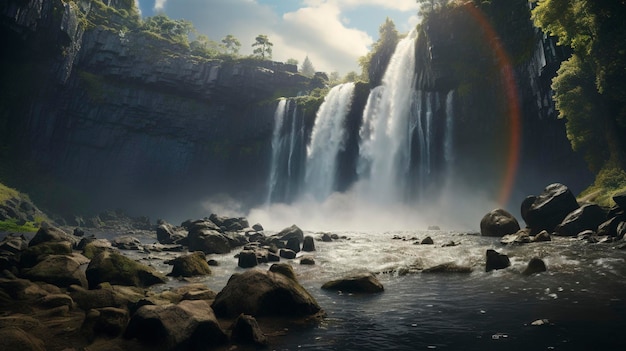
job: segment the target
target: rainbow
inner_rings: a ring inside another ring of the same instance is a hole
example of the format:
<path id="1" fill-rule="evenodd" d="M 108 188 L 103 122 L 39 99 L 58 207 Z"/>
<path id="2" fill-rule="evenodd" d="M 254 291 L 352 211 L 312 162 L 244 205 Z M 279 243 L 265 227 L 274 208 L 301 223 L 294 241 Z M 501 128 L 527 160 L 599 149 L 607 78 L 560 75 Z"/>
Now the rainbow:
<path id="1" fill-rule="evenodd" d="M 504 175 L 497 199 L 499 205 L 503 207 L 507 204 L 511 195 L 514 185 L 519 163 L 521 131 L 521 117 L 518 91 L 513 68 L 509 55 L 503 46 L 495 30 L 483 12 L 470 2 L 463 5 L 469 13 L 477 22 L 483 31 L 486 40 L 495 54 L 500 71 L 502 72 L 505 85 L 506 100 L 508 101 L 507 112 L 509 127 L 509 134 L 508 153 Z"/>

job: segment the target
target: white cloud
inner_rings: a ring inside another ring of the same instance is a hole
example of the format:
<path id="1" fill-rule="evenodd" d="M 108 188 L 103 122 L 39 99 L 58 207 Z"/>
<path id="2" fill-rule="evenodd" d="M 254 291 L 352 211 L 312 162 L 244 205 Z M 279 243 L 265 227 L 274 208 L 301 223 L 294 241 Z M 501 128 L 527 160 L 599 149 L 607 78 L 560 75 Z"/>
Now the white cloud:
<path id="1" fill-rule="evenodd" d="M 159 11 L 163 10 L 165 5 L 167 1 L 168 0 L 155 0 L 154 9 L 155 11 Z"/>
<path id="2" fill-rule="evenodd" d="M 347 16 L 346 11 L 360 9 L 362 5 L 368 5 L 367 9 L 381 14 L 380 24 L 384 19 L 385 11 L 414 11 L 417 7 L 415 0 L 303 0 L 300 8 L 283 14 L 274 12 L 282 6 L 278 2 L 265 5 L 256 0 L 155 0 L 153 9 L 164 12 L 170 17 L 176 19 L 186 19 L 192 22 L 199 33 L 205 34 L 215 41 L 219 41 L 228 34 L 232 34 L 239 39 L 242 45 L 240 53 L 244 55 L 251 54 L 252 50 L 251 46 L 257 34 L 267 34 L 273 45 L 273 60 L 284 61 L 292 57 L 302 62 L 307 54 L 317 70 L 328 72 L 337 71 L 344 74 L 350 71 L 359 71 L 358 58 L 366 54 L 375 39 L 367 33 L 365 28 L 355 28 L 357 22 L 363 23 Z M 402 30 L 407 26 L 400 24 L 397 29 Z"/>

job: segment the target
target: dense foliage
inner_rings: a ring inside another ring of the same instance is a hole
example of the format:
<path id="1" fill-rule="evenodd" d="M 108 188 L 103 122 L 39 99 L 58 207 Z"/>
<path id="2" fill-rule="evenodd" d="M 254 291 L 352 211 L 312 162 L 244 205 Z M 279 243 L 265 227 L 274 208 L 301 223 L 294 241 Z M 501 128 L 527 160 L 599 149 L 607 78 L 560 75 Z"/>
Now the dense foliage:
<path id="1" fill-rule="evenodd" d="M 545 32 L 558 38 L 559 44 L 571 47 L 573 54 L 569 59 L 562 63 L 552 83 L 552 87 L 555 93 L 554 98 L 561 118 L 566 119 L 567 135 L 574 149 L 583 154 L 591 170 L 596 173 L 596 179 L 593 185 L 583 193 L 606 205 L 611 205 L 611 194 L 626 189 L 626 75 L 626 1 L 564 0 L 539 0 L 532 12 L 534 22 Z"/>
<path id="2" fill-rule="evenodd" d="M 567 133 L 574 149 L 583 153 L 592 171 L 597 173 L 603 168 L 625 168 L 626 138 L 626 72 L 626 1 L 567 0 L 540 0 L 532 12 L 536 25 L 549 34 L 558 37 L 559 44 L 571 47 L 573 54 L 571 58 L 562 64 L 553 83 L 555 98 L 561 117 L 566 119 Z"/>
<path id="3" fill-rule="evenodd" d="M 385 22 L 379 27 L 379 39 L 373 46 L 372 50 L 366 55 L 360 58 L 359 61 L 362 71 L 361 78 L 369 81 L 372 86 L 375 86 L 380 84 L 386 68 L 399 40 L 399 35 L 394 23 L 391 19 L 386 18 Z"/>

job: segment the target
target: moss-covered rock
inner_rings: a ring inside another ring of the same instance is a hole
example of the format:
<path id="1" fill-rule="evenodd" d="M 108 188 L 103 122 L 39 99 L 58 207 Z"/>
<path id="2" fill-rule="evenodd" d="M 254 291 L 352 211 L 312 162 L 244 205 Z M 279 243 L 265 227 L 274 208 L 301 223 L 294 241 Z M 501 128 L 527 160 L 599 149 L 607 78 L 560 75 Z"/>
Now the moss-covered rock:
<path id="1" fill-rule="evenodd" d="M 101 283 L 107 282 L 113 284 L 130 286 L 145 287 L 166 282 L 166 277 L 161 273 L 157 271 L 153 268 L 139 263 L 116 252 L 105 251 L 96 255 L 92 260 L 87 268 L 86 274 L 90 289 Z"/>
<path id="2" fill-rule="evenodd" d="M 206 260 L 206 255 L 202 252 L 198 251 L 187 255 L 181 256 L 166 262 L 167 263 L 173 265 L 172 271 L 167 275 L 178 277 L 188 277 L 202 275 L 210 275 L 212 272 Z"/>

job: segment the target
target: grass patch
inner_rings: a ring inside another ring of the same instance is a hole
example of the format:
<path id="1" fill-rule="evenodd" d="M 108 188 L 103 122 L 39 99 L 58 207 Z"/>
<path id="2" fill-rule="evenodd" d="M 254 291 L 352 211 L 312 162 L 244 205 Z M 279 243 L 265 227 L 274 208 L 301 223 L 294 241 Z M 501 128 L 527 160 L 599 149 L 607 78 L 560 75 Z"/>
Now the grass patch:
<path id="1" fill-rule="evenodd" d="M 603 168 L 596 176 L 594 183 L 580 194 L 579 198 L 585 198 L 597 203 L 602 206 L 606 206 L 611 207 L 615 205 L 615 203 L 612 198 L 616 194 L 623 191 L 626 191 L 626 171 L 618 167 L 609 165 Z"/>
<path id="2" fill-rule="evenodd" d="M 16 190 L 12 188 L 10 188 L 1 183 L 0 184 L 0 203 L 4 203 L 4 202 L 13 198 L 18 198 L 20 197 L 20 193 Z"/>
<path id="3" fill-rule="evenodd" d="M 37 232 L 39 228 L 40 223 L 34 222 L 27 222 L 23 224 L 18 224 L 18 219 L 9 219 L 4 221 L 0 221 L 0 232 L 16 232 L 20 233 L 27 232 Z"/>

